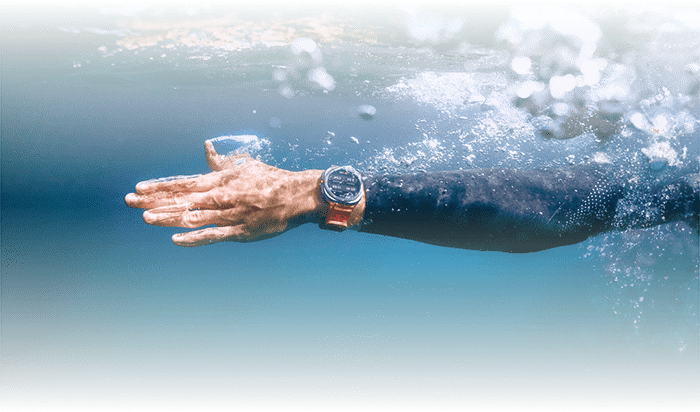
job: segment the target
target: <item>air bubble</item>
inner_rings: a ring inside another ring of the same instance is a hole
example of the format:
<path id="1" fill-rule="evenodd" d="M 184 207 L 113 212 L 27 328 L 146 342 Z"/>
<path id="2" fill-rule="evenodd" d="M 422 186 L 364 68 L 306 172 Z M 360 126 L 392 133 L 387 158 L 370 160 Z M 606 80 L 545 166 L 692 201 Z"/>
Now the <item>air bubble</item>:
<path id="1" fill-rule="evenodd" d="M 376 113 L 376 109 L 374 106 L 370 105 L 360 105 L 357 109 L 360 117 L 366 120 L 369 120 L 374 119 L 373 118 Z"/>
<path id="2" fill-rule="evenodd" d="M 270 126 L 274 128 L 280 128 L 282 123 L 280 119 L 276 117 L 272 117 L 269 121 Z"/>

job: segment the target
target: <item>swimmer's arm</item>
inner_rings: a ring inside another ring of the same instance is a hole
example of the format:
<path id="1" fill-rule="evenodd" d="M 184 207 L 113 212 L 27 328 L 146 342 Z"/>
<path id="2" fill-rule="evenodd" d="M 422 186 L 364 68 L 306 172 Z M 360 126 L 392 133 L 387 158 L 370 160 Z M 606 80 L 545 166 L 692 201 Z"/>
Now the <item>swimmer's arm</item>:
<path id="1" fill-rule="evenodd" d="M 576 243 L 608 231 L 648 227 L 680 220 L 686 221 L 697 230 L 700 208 L 700 175 L 690 174 L 673 183 L 656 186 L 638 185 L 622 182 L 602 166 L 590 164 L 547 170 L 510 170 L 490 169 L 365 177 L 366 203 L 361 231 L 409 239 L 442 246 L 481 250 L 512 252 L 532 252 Z"/>
<path id="2" fill-rule="evenodd" d="M 354 226 L 362 222 L 360 231 L 416 240 L 421 242 L 469 249 L 526 252 L 574 243 L 610 228 L 610 203 L 595 201 L 585 214 L 578 216 L 574 212 L 584 204 L 592 189 L 603 177 L 595 168 L 573 168 L 544 171 L 525 171 L 489 169 L 454 172 L 440 172 L 395 176 L 364 176 L 365 195 L 350 216 L 349 225 Z M 292 172 L 270 166 L 244 155 L 232 156 L 218 156 L 210 142 L 205 142 L 207 163 L 213 171 L 205 175 L 143 182 L 136 185 L 136 193 L 127 194 L 125 201 L 131 207 L 146 209 L 142 218 L 150 225 L 201 229 L 173 235 L 172 240 L 178 246 L 198 246 L 224 241 L 248 242 L 272 237 L 305 223 L 319 223 L 325 220 L 328 207 L 321 194 L 320 187 L 321 169 Z"/>
<path id="3" fill-rule="evenodd" d="M 362 223 L 360 231 L 410 239 L 448 247 L 511 252 L 529 252 L 576 243 L 609 230 L 651 226 L 676 220 L 687 220 L 697 229 L 700 200 L 700 179 L 695 175 L 676 184 L 650 192 L 650 204 L 656 205 L 659 213 L 651 214 L 642 207 L 620 218 L 616 213 L 618 203 L 629 191 L 624 184 L 614 184 L 603 170 L 590 164 L 542 171 L 488 169 L 387 176 L 364 176 L 365 194 L 348 221 L 351 226 Z M 151 225 L 196 228 L 209 225 L 216 226 L 173 235 L 172 241 L 179 246 L 197 246 L 224 241 L 249 242 L 274 236 L 305 223 L 324 222 L 328 207 L 320 192 L 321 169 L 292 172 L 273 167 L 243 155 L 227 157 L 218 155 L 211 144 L 206 142 L 206 156 L 213 173 L 179 179 L 142 182 L 125 199 L 128 206 L 147 209 L 143 215 L 144 221 Z"/>
<path id="4" fill-rule="evenodd" d="M 487 169 L 447 172 L 437 172 L 402 175 L 368 176 L 364 179 L 367 200 L 361 231 L 409 239 L 442 246 L 481 250 L 512 252 L 531 252 L 575 243 L 611 229 L 618 193 L 607 186 L 605 173 L 594 166 L 573 167 L 538 171 Z M 599 189 L 605 196 L 596 194 Z"/>

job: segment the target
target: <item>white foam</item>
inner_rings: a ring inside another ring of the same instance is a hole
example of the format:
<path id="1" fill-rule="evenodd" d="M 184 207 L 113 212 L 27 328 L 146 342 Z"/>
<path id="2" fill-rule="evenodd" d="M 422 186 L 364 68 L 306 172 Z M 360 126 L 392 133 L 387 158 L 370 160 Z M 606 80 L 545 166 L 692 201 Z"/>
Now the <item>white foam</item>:
<path id="1" fill-rule="evenodd" d="M 254 154 L 269 148 L 270 144 L 269 140 L 253 135 L 229 135 L 225 136 L 221 136 L 206 140 L 212 143 L 218 143 L 215 145 L 220 147 L 215 149 L 221 154 L 230 155 L 240 153 L 245 153 Z"/>
<path id="2" fill-rule="evenodd" d="M 440 146 L 440 142 L 436 139 L 435 138 L 431 139 L 425 138 L 422 142 L 424 145 L 432 149 L 435 149 L 439 147 Z"/>
<path id="3" fill-rule="evenodd" d="M 668 141 L 653 142 L 649 147 L 643 148 L 641 150 L 644 155 L 649 159 L 651 168 L 658 171 L 667 165 L 672 166 L 676 166 L 682 163 L 678 158 L 678 152 L 672 148 Z"/>
<path id="4" fill-rule="evenodd" d="M 211 142 L 232 141 L 239 142 L 245 144 L 251 143 L 257 141 L 258 137 L 255 135 L 229 135 L 225 136 L 221 136 L 214 138 L 208 140 Z"/>
<path id="5" fill-rule="evenodd" d="M 657 133 L 661 134 L 665 133 L 668 129 L 668 120 L 665 115 L 661 114 L 657 115 L 653 120 L 654 129 L 651 129 Z"/>
<path id="6" fill-rule="evenodd" d="M 449 112 L 455 109 L 464 107 L 473 103 L 484 103 L 487 99 L 483 96 L 491 91 L 504 88 L 507 83 L 505 76 L 500 73 L 465 73 L 461 72 L 451 73 L 422 72 L 410 79 L 401 79 L 398 83 L 387 88 L 389 93 L 412 98 L 418 102 L 435 106 L 439 111 Z"/>
<path id="7" fill-rule="evenodd" d="M 610 158 L 606 153 L 602 152 L 597 152 L 592 156 L 591 160 L 596 163 L 603 164 L 612 164 L 612 160 Z"/>

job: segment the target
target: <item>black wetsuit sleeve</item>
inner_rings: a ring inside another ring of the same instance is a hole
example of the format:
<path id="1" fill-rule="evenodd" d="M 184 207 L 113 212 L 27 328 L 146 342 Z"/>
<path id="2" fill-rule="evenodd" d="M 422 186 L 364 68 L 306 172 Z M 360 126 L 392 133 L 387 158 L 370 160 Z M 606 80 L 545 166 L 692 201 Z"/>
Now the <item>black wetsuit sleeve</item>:
<path id="1" fill-rule="evenodd" d="M 644 227 L 685 218 L 693 214 L 697 220 L 697 195 L 689 185 L 671 186 L 650 192 L 648 200 L 657 208 L 650 214 L 644 205 L 621 214 L 618 209 L 630 191 L 630 183 L 616 181 L 604 168 L 592 164 L 565 168 L 545 170 L 519 170 L 485 169 L 449 172 L 437 172 L 402 175 L 363 175 L 366 194 L 366 203 L 363 224 L 359 231 L 409 239 L 437 245 L 470 249 L 519 253 L 536 251 L 573 244 L 607 231 L 632 227 Z"/>

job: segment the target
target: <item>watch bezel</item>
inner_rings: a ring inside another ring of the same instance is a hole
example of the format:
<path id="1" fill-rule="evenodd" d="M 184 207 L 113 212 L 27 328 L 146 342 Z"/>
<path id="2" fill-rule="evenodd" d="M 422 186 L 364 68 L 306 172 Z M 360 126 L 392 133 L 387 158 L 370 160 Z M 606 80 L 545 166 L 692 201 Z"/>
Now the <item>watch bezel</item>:
<path id="1" fill-rule="evenodd" d="M 345 205 L 354 205 L 360 202 L 361 199 L 364 192 L 364 187 L 360 173 L 355 170 L 352 166 L 334 166 L 325 170 L 322 176 L 322 180 L 321 187 L 324 198 L 329 201 L 332 202 Z M 334 173 L 341 170 L 351 173 L 357 177 L 360 183 L 359 189 L 356 195 L 352 199 L 348 200 L 336 196 L 328 186 L 328 178 Z"/>

